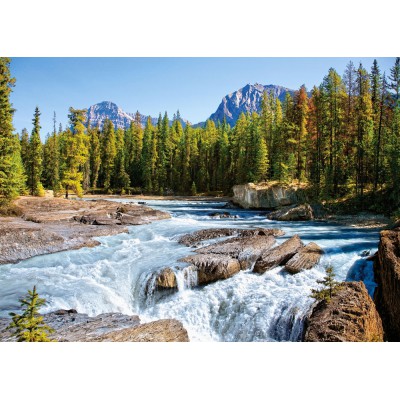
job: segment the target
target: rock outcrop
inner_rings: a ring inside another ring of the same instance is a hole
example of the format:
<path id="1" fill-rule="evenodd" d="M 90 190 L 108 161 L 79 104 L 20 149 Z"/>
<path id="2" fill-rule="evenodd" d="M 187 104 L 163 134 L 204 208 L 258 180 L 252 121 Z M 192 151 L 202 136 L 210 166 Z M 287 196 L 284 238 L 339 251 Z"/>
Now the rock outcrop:
<path id="1" fill-rule="evenodd" d="M 234 198 L 233 196 L 233 202 L 246 209 L 276 209 L 283 206 L 287 206 L 297 204 L 302 204 L 307 202 L 307 197 L 304 189 L 299 187 L 280 184 L 268 184 L 268 183 L 256 185 L 252 183 L 237 185 L 233 187 Z"/>
<path id="2" fill-rule="evenodd" d="M 131 316 L 125 315 L 118 313 L 109 313 L 101 314 L 95 317 L 90 317 L 86 314 L 77 313 L 76 310 L 60 310 L 43 315 L 44 322 L 55 330 L 54 334 L 48 335 L 51 339 L 62 342 L 114 341 L 153 342 L 190 341 L 186 330 L 180 322 L 176 320 L 160 320 L 148 323 L 141 324 L 139 317 L 135 315 Z M 6 329 L 11 320 L 8 318 L 0 318 L 0 341 L 15 341 L 15 338 L 11 337 L 11 332 Z"/>
<path id="3" fill-rule="evenodd" d="M 284 235 L 283 231 L 279 229 L 267 229 L 263 228 L 245 229 L 223 228 L 218 228 L 214 229 L 205 229 L 197 231 L 193 233 L 183 235 L 179 238 L 178 242 L 187 246 L 196 246 L 200 243 L 204 241 L 218 238 L 222 237 L 233 236 L 241 237 L 262 236 L 267 236 L 271 235 L 276 237 Z"/>
<path id="4" fill-rule="evenodd" d="M 284 242 L 280 245 L 262 254 L 260 258 L 256 262 L 254 268 L 254 272 L 259 273 L 263 273 L 271 269 L 281 265 L 285 265 L 292 257 L 302 249 L 304 245 L 299 236 L 295 235 Z"/>
<path id="5" fill-rule="evenodd" d="M 292 274 L 295 274 L 304 270 L 310 269 L 314 267 L 318 263 L 324 252 L 316 243 L 311 242 L 300 249 L 285 265 L 284 270 Z"/>
<path id="6" fill-rule="evenodd" d="M 321 301 L 314 306 L 310 315 L 306 318 L 305 325 L 304 336 L 303 340 L 307 342 L 379 342 L 383 341 L 383 333 L 382 322 L 373 302 L 368 293 L 363 282 L 345 282 L 339 292 L 333 296 L 329 303 L 325 301 Z"/>
<path id="7" fill-rule="evenodd" d="M 312 207 L 308 204 L 304 204 L 297 206 L 293 205 L 293 206 L 284 207 L 280 209 L 267 214 L 267 218 L 271 220 L 286 221 L 308 221 L 314 219 Z"/>
<path id="8" fill-rule="evenodd" d="M 381 316 L 385 333 L 385 338 L 390 341 L 400 341 L 400 229 L 388 230 L 381 231 L 381 235 L 378 250 L 378 255 L 375 259 L 374 264 L 374 270 L 375 280 L 377 284 L 374 295 L 374 299 L 378 310 Z"/>
<path id="9" fill-rule="evenodd" d="M 133 204 L 122 204 L 106 200 L 94 201 L 80 201 L 55 198 L 37 198 L 25 197 L 16 201 L 16 205 L 22 209 L 22 217 L 6 217 L 0 218 L 0 264 L 17 262 L 34 256 L 62 251 L 95 246 L 100 243 L 93 237 L 112 235 L 129 231 L 126 226 L 147 224 L 160 219 L 171 218 L 168 213 Z"/>

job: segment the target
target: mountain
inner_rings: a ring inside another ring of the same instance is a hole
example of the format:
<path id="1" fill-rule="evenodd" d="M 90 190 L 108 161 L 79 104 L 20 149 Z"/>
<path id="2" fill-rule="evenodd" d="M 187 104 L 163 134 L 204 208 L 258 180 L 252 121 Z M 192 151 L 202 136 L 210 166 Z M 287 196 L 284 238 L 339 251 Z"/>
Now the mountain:
<path id="1" fill-rule="evenodd" d="M 264 85 L 256 83 L 255 85 L 249 84 L 238 90 L 225 96 L 216 110 L 209 118 L 210 119 L 217 123 L 218 121 L 222 122 L 225 116 L 227 122 L 232 126 L 234 126 L 241 113 L 245 113 L 260 112 L 261 108 L 261 102 L 264 90 L 283 101 L 287 93 L 289 93 L 293 96 L 295 91 L 278 85 Z M 193 127 L 204 126 L 206 122 L 200 122 Z"/>
<path id="2" fill-rule="evenodd" d="M 102 127 L 106 119 L 111 120 L 116 128 L 128 128 L 135 117 L 135 113 L 126 112 L 119 107 L 115 103 L 108 101 L 104 101 L 91 106 L 90 106 L 87 112 L 87 120 L 90 120 L 90 126 L 98 126 Z M 140 114 L 141 122 L 143 127 L 146 123 L 148 116 Z M 156 125 L 159 118 L 151 117 L 152 124 Z M 184 128 L 187 122 L 180 118 L 181 123 Z M 170 125 L 173 123 L 170 121 Z"/>

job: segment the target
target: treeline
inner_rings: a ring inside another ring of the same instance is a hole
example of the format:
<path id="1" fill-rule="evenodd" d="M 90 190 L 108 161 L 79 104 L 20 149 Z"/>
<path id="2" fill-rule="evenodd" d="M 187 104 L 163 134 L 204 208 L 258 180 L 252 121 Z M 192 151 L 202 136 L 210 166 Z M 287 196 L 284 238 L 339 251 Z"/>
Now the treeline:
<path id="1" fill-rule="evenodd" d="M 9 61 L 2 60 L 1 67 L 7 77 L 0 84 L 9 89 L 1 91 L 1 138 L 7 130 L 7 144 L 2 144 L 0 171 L 0 195 L 7 196 L 4 186 L 15 192 L 23 190 L 24 185 L 32 195 L 42 195 L 44 186 L 61 194 L 73 190 L 80 196 L 82 192 L 99 189 L 106 193 L 194 194 L 218 191 L 228 193 L 234 184 L 261 181 L 295 182 L 307 184 L 318 198 L 332 198 L 355 194 L 361 198 L 366 194 L 389 188 L 393 196 L 399 196 L 400 155 L 400 57 L 396 59 L 388 77 L 382 74 L 375 60 L 369 73 L 361 64 L 356 68 L 351 61 L 342 77 L 331 67 L 320 85 L 308 92 L 303 85 L 292 97 L 289 93 L 283 102 L 264 91 L 260 114 L 241 115 L 233 128 L 224 121 L 217 124 L 208 119 L 204 128 L 182 127 L 178 112 L 171 124 L 166 113 L 153 126 L 150 117 L 142 128 L 139 112 L 128 129 L 116 129 L 108 119 L 101 128 L 90 126 L 90 121 L 85 121 L 86 111 L 70 108 L 69 128 L 57 130 L 54 120 L 54 132 L 48 135 L 43 145 L 40 140 L 40 111 L 36 107 L 31 135 L 24 129 L 19 139 L 12 132 L 12 111 L 7 98 L 13 81 L 7 70 Z M 14 174 L 2 174 L 3 150 L 14 159 Z M 24 176 L 21 182 L 15 176 Z"/>

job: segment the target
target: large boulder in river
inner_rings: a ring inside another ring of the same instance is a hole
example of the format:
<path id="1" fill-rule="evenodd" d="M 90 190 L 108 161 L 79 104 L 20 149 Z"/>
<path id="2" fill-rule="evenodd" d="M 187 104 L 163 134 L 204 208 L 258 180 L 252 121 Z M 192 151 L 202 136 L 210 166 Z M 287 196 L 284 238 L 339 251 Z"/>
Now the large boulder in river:
<path id="1" fill-rule="evenodd" d="M 234 197 L 233 198 L 233 202 L 246 209 L 276 209 L 283 206 L 306 203 L 307 199 L 306 193 L 304 189 L 300 187 L 292 185 L 262 183 L 258 184 L 248 183 L 249 184 L 235 185 L 233 188 Z"/>
<path id="2" fill-rule="evenodd" d="M 197 272 L 197 281 L 199 285 L 205 284 L 219 280 L 228 278 L 238 273 L 241 269 L 240 264 L 238 260 L 227 255 L 221 254 L 198 254 L 194 255 L 188 256 L 179 261 L 190 263 Z"/>
<path id="3" fill-rule="evenodd" d="M 383 333 L 382 322 L 373 302 L 367 291 L 363 282 L 345 282 L 342 286 L 341 290 L 332 297 L 330 302 L 322 301 L 318 302 L 314 307 L 310 315 L 306 318 L 304 336 L 303 340 L 309 342 L 379 342 L 383 341 Z"/>
<path id="4" fill-rule="evenodd" d="M 272 213 L 267 214 L 267 218 L 271 220 L 288 221 L 308 221 L 314 219 L 312 207 L 308 204 L 304 204 L 302 205 L 285 207 L 276 211 L 270 212 Z"/>
<path id="5" fill-rule="evenodd" d="M 295 274 L 303 270 L 311 269 L 313 267 L 318 263 L 324 252 L 316 243 L 311 242 L 299 250 L 285 265 L 284 270 L 292 274 Z"/>
<path id="6" fill-rule="evenodd" d="M 374 299 L 378 310 L 382 318 L 385 334 L 385 338 L 390 341 L 400 341 L 400 229 L 393 230 L 384 230 L 379 234 L 381 235 L 378 250 L 378 255 L 375 259 L 374 264 L 374 270 L 375 280 L 377 284 L 374 295 Z"/>
<path id="7" fill-rule="evenodd" d="M 259 260 L 256 261 L 254 268 L 254 272 L 259 273 L 263 273 L 267 271 L 280 265 L 284 265 L 288 261 L 298 252 L 302 249 L 304 245 L 299 236 L 295 235 L 284 242 L 280 245 L 270 250 L 263 253 Z"/>

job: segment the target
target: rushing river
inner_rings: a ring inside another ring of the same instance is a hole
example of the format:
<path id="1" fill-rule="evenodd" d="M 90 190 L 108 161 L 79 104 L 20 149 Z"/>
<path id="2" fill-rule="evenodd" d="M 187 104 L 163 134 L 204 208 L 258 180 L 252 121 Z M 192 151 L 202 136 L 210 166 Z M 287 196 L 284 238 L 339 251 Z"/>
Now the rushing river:
<path id="1" fill-rule="evenodd" d="M 94 315 L 107 312 L 119 312 L 127 314 L 138 314 L 143 322 L 164 318 L 175 318 L 181 321 L 188 331 L 191 341 L 295 341 L 300 339 L 303 327 L 303 319 L 313 301 L 309 296 L 311 289 L 318 287 L 316 280 L 324 277 L 324 266 L 331 264 L 338 280 L 363 280 L 372 295 L 374 288 L 372 265 L 361 256 L 364 251 L 376 252 L 379 238 L 378 230 L 360 229 L 320 222 L 278 222 L 268 220 L 263 212 L 242 210 L 227 210 L 237 219 L 213 219 L 208 215 L 213 212 L 223 212 L 224 203 L 177 201 L 154 201 L 146 202 L 149 206 L 171 213 L 172 218 L 147 225 L 130 227 L 129 233 L 100 238 L 101 245 L 95 248 L 86 248 L 35 257 L 17 264 L 0 265 L 0 316 L 8 316 L 8 312 L 18 310 L 18 299 L 36 284 L 39 294 L 48 301 L 42 312 L 74 308 L 79 312 Z M 181 265 L 177 260 L 191 253 L 192 249 L 178 243 L 177 239 L 180 235 L 202 229 L 217 227 L 279 227 L 285 231 L 286 235 L 278 239 L 278 243 L 297 233 L 305 244 L 313 240 L 326 251 L 319 266 L 292 276 L 278 267 L 262 275 L 255 274 L 250 271 L 242 271 L 229 279 L 192 289 L 178 276 L 179 291 L 175 292 L 146 294 L 146 289 L 153 272 L 166 266 L 177 267 Z"/>

